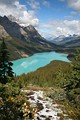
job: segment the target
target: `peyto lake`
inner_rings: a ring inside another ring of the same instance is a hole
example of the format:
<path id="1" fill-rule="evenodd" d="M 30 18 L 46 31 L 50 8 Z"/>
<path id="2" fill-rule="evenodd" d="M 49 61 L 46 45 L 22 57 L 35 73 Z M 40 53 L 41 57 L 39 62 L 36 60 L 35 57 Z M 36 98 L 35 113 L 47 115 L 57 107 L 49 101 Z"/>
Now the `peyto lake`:
<path id="1" fill-rule="evenodd" d="M 24 58 L 17 60 L 13 61 L 14 66 L 13 64 L 13 71 L 17 74 L 15 75 L 20 75 L 24 73 L 28 73 L 36 70 L 39 68 L 44 66 L 50 63 L 51 61 L 56 60 L 61 60 L 62 61 L 69 62 L 69 60 L 67 58 L 67 54 L 60 53 L 54 52 L 46 52 L 42 53 L 39 53 L 35 54 L 30 57 L 26 58 Z"/>

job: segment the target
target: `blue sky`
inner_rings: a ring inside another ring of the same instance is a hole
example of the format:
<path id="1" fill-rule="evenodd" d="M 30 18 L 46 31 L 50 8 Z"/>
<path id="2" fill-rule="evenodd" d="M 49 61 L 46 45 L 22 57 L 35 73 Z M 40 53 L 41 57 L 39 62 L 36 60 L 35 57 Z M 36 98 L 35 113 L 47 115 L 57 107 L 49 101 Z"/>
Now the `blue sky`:
<path id="1" fill-rule="evenodd" d="M 37 12 L 37 14 L 36 14 L 38 18 L 42 21 L 42 20 L 47 21 L 47 19 L 51 19 L 55 20 L 59 19 L 62 20 L 67 19 L 64 17 L 68 16 L 67 20 L 68 19 L 72 18 L 75 19 L 73 18 L 78 19 L 80 18 L 80 14 L 76 14 L 79 12 L 80 12 L 78 9 L 75 10 L 75 4 L 73 7 L 70 7 L 69 3 L 70 4 L 74 1 L 80 1 L 80 0 L 72 0 L 72 2 L 71 3 L 67 2 L 70 0 L 28 0 L 28 2 L 25 1 L 27 0 L 22 1 L 24 0 L 20 0 L 21 4 L 22 3 L 24 2 L 29 11 L 30 10 L 32 9 L 33 11 L 34 9 L 31 4 L 30 6 L 30 2 L 33 1 L 33 2 L 31 3 L 36 4 L 36 2 L 40 4 L 38 5 L 39 6 L 35 5 L 35 9 Z M 73 14 L 74 11 L 75 14 Z M 77 4 L 76 6 L 77 8 Z M 76 5 L 76 2 L 75 3 Z M 79 3 L 80 5 L 80 2 Z"/>
<path id="2" fill-rule="evenodd" d="M 80 4 L 80 0 L 0 0 L 0 15 L 2 16 L 6 15 L 7 16 L 11 14 L 12 15 L 18 19 L 20 20 L 22 26 L 23 23 L 26 26 L 30 24 L 36 27 L 36 28 L 42 36 L 47 37 L 55 37 L 61 35 L 66 35 L 66 36 L 70 34 L 80 34 Z"/>
<path id="3" fill-rule="evenodd" d="M 74 7 L 70 7 L 68 1 L 70 0 L 19 0 L 21 4 L 25 4 L 28 10 L 34 10 L 36 11 L 36 15 L 40 21 L 47 22 L 45 21 L 52 20 L 60 20 L 58 19 L 62 20 L 69 19 L 69 20 L 76 19 L 80 19 L 80 14 L 77 14 L 78 10 L 76 10 L 74 9 L 75 5 Z M 72 0 L 72 2 L 74 1 L 78 1 L 76 0 Z M 80 0 L 77 0 L 79 1 L 80 1 Z M 36 7 L 33 7 L 34 6 Z"/>
<path id="4" fill-rule="evenodd" d="M 80 7 L 79 3 L 80 5 L 80 0 L 26 0 L 28 1 L 24 0 L 20 0 L 21 5 L 22 4 L 25 4 L 28 10 L 30 10 L 35 11 L 35 15 L 38 19 L 40 23 L 39 28 L 40 33 L 45 37 L 47 37 L 47 35 L 51 37 L 54 37 L 59 35 L 63 33 L 61 32 L 62 33 L 56 32 L 57 33 L 53 32 L 54 30 L 53 31 L 52 27 L 48 26 L 45 27 L 45 23 L 49 25 L 51 21 L 52 22 L 58 21 L 58 23 L 55 24 L 58 24 L 59 22 L 60 21 L 64 22 L 64 20 L 67 20 L 71 22 L 71 21 L 75 20 L 74 24 L 75 23 L 76 25 L 76 20 L 79 20 L 80 18 L 80 9 L 78 8 L 78 4 Z M 64 35 L 65 35 L 67 31 L 67 34 L 77 34 L 77 31 L 75 32 L 68 30 L 68 29 L 67 27 L 65 31 L 65 26 L 61 27 L 63 28 L 63 30 L 61 29 L 62 30 Z M 54 29 L 55 27 L 56 26 L 58 29 L 58 26 L 55 25 L 55 26 L 53 26 Z M 61 26 L 60 24 L 59 28 Z M 57 30 L 58 32 L 59 30 L 59 29 Z M 43 25 L 44 27 L 42 27 Z"/>

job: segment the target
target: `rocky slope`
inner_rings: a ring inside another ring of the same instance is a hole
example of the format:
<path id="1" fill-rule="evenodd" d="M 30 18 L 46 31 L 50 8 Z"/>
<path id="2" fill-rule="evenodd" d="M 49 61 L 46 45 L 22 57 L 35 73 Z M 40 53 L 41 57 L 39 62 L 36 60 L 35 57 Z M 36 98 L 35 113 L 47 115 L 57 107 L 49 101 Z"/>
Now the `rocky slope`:
<path id="1" fill-rule="evenodd" d="M 36 107 L 36 113 L 34 115 L 34 119 L 32 120 L 62 120 L 60 119 L 67 120 L 73 120 L 69 118 L 68 115 L 63 112 L 64 110 L 61 109 L 59 105 L 54 102 L 56 101 L 52 101 L 54 100 L 46 96 L 47 91 L 45 92 L 46 91 L 37 90 L 39 91 L 34 90 L 36 91 L 32 90 L 21 90 L 21 92 L 26 93 L 27 97 L 27 99 L 30 103 L 30 105 L 34 110 Z M 63 118 L 60 116 L 63 115 Z M 26 113 L 25 111 L 25 116 L 26 114 Z M 26 111 L 26 109 L 24 110 Z"/>
<path id="2" fill-rule="evenodd" d="M 19 26 L 21 25 L 17 23 L 19 22 L 15 22 L 11 21 L 14 19 L 12 18 L 11 20 L 10 16 L 8 19 L 6 16 L 2 17 L 0 15 L 0 41 L 1 41 L 3 37 L 4 37 L 4 38 L 6 42 L 8 47 L 11 54 L 11 59 L 18 59 L 25 56 L 31 55 L 38 52 L 49 51 L 54 50 L 58 48 L 58 46 L 53 43 L 50 42 L 45 40 L 37 31 L 32 25 L 30 25 L 26 27 Z M 13 53 L 13 57 L 12 55 Z"/>

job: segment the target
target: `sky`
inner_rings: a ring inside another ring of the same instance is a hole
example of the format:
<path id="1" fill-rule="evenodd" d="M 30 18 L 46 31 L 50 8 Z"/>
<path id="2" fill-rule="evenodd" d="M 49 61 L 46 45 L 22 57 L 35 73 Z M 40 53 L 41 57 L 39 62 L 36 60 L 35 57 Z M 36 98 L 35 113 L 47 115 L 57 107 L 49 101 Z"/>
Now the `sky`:
<path id="1" fill-rule="evenodd" d="M 65 35 L 65 36 L 69 35 L 76 34 L 80 35 L 80 0 L 0 0 L 0 16 L 4 16 L 5 15 L 7 16 L 12 15 L 21 21 L 21 23 L 25 24 L 25 26 L 32 25 L 36 28 L 41 35 L 46 38 L 52 37 L 52 38 L 56 37 L 60 35 Z"/>

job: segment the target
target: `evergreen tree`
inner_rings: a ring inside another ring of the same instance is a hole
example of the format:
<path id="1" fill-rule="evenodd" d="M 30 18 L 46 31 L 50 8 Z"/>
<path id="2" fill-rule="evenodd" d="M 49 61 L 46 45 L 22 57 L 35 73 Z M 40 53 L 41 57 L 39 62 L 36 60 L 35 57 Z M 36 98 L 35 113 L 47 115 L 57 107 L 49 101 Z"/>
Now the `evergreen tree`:
<path id="1" fill-rule="evenodd" d="M 7 83 L 8 78 L 7 80 L 8 76 L 12 78 L 13 76 L 13 71 L 11 65 L 12 67 L 13 63 L 9 61 L 9 52 L 7 48 L 6 43 L 3 41 L 5 40 L 3 40 L 0 47 L 0 82 L 5 84 L 6 83 Z"/>
<path id="2" fill-rule="evenodd" d="M 78 49 L 77 54 L 75 58 L 75 61 L 72 65 L 72 72 L 69 74 L 68 74 L 66 79 L 69 79 L 70 83 L 69 81 L 69 84 L 65 85 L 66 94 L 69 100 L 74 100 L 75 102 L 75 100 L 80 94 L 80 49 L 79 51 Z"/>

